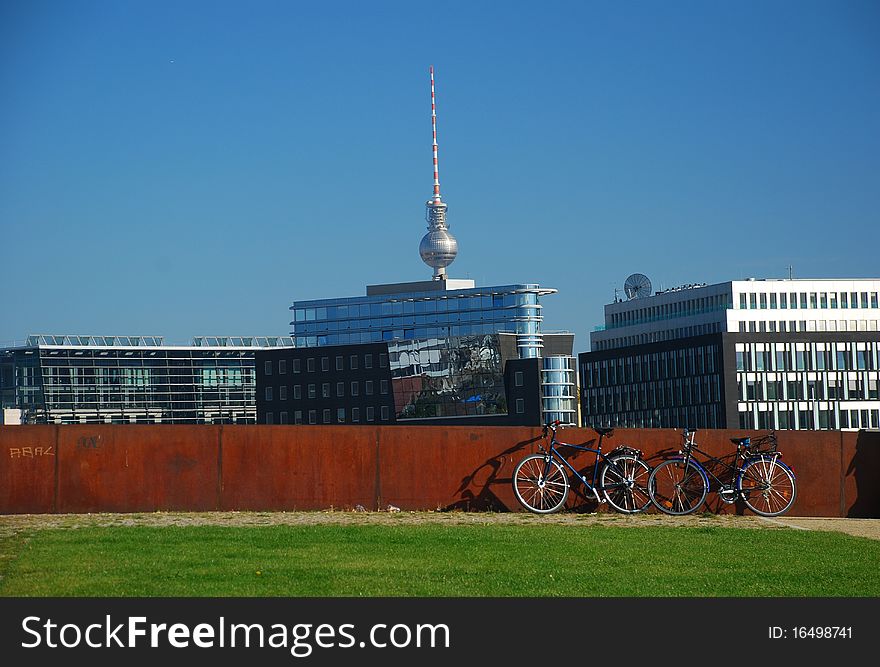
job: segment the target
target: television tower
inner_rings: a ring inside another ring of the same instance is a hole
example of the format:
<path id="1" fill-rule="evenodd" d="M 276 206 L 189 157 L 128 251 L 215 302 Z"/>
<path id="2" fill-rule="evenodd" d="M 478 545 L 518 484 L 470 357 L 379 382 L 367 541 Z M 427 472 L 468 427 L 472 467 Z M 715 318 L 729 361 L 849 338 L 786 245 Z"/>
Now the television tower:
<path id="1" fill-rule="evenodd" d="M 446 267 L 452 263 L 457 256 L 458 246 L 456 240 L 449 231 L 446 221 L 446 215 L 447 205 L 442 201 L 440 193 L 438 163 L 438 150 L 436 126 L 436 112 L 433 65 L 430 68 L 433 151 L 433 173 L 434 177 L 432 198 L 426 202 L 426 217 L 428 233 L 422 238 L 419 248 L 420 255 L 423 261 L 434 270 L 433 280 L 446 280 Z"/>

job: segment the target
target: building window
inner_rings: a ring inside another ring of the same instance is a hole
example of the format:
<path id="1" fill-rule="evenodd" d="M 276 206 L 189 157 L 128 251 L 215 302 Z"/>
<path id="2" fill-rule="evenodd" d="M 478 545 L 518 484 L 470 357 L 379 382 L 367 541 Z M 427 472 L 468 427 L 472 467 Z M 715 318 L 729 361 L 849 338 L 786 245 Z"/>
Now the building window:
<path id="1" fill-rule="evenodd" d="M 840 306 L 843 310 L 848 308 L 848 297 L 847 293 L 843 292 L 844 293 L 840 293 Z"/>
<path id="2" fill-rule="evenodd" d="M 379 353 L 379 368 L 388 368 L 388 357 L 387 353 Z M 875 303 L 876 308 L 876 299 L 877 295 L 875 293 L 874 297 Z"/>
<path id="3" fill-rule="evenodd" d="M 780 300 L 780 308 L 783 309 L 787 309 L 787 294 L 782 292 L 779 296 Z"/>
<path id="4" fill-rule="evenodd" d="M 381 420 L 384 421 L 388 421 L 389 419 L 389 410 L 388 406 L 387 406 L 382 405 L 380 409 Z"/>
<path id="5" fill-rule="evenodd" d="M 767 296 L 764 292 L 759 295 L 760 299 L 760 308 L 762 309 L 766 309 L 767 307 Z"/>
<path id="6" fill-rule="evenodd" d="M 800 293 L 800 308 L 803 309 L 807 309 L 808 305 L 807 298 L 807 293 Z"/>
<path id="7" fill-rule="evenodd" d="M 288 422 L 288 414 L 286 411 L 282 411 L 279 415 L 279 424 L 287 424 Z"/>
<path id="8" fill-rule="evenodd" d="M 272 362 L 273 361 L 269 360 L 264 362 L 264 374 L 268 376 L 273 374 L 272 373 Z"/>
<path id="9" fill-rule="evenodd" d="M 817 298 L 817 293 L 810 293 L 810 306 L 808 306 L 812 309 L 816 309 L 818 307 Z"/>
<path id="10" fill-rule="evenodd" d="M 380 381 L 380 394 L 385 395 L 389 394 L 388 393 L 388 381 L 387 379 L 383 379 L 381 380 Z"/>
<path id="11" fill-rule="evenodd" d="M 274 417 L 272 412 L 266 412 L 265 417 L 265 424 L 270 425 L 274 424 Z"/>
<path id="12" fill-rule="evenodd" d="M 757 294 L 755 293 L 750 293 L 749 296 L 749 305 L 750 309 L 756 309 L 757 307 Z"/>
<path id="13" fill-rule="evenodd" d="M 283 359 L 278 361 L 278 364 L 279 374 L 286 374 L 287 370 L 287 367 L 286 360 Z"/>
<path id="14" fill-rule="evenodd" d="M 316 398 L 316 385 L 314 384 L 309 384 L 308 387 L 308 399 L 312 399 Z"/>
<path id="15" fill-rule="evenodd" d="M 330 409 L 324 409 L 322 415 L 322 422 L 325 424 L 329 424 L 330 422 L 331 417 L 331 413 Z"/>
<path id="16" fill-rule="evenodd" d="M 517 399 L 516 400 L 516 413 L 519 414 L 524 414 L 525 410 L 524 409 L 524 399 L 520 398 L 519 398 Z"/>
<path id="17" fill-rule="evenodd" d="M 293 359 L 293 372 L 296 373 L 300 373 L 301 371 L 301 366 L 300 359 Z"/>
<path id="18" fill-rule="evenodd" d="M 772 309 L 776 309 L 777 307 L 777 294 L 775 293 L 771 293 L 770 296 L 770 308 Z"/>
<path id="19" fill-rule="evenodd" d="M 344 382 L 337 382 L 336 387 L 336 396 L 339 397 L 344 397 Z"/>
<path id="20" fill-rule="evenodd" d="M 329 371 L 329 358 L 327 357 L 322 357 L 321 360 L 321 368 L 323 372 Z"/>
<path id="21" fill-rule="evenodd" d="M 345 423 L 345 408 L 337 408 L 337 423 Z"/>
<path id="22" fill-rule="evenodd" d="M 359 421 L 359 408 L 355 407 L 354 406 L 351 410 L 351 419 L 353 423 L 358 423 Z"/>
<path id="23" fill-rule="evenodd" d="M 343 358 L 344 357 L 340 355 L 335 357 L 336 370 L 340 370 L 338 371 L 344 370 Z"/>
<path id="24" fill-rule="evenodd" d="M 516 371 L 515 374 L 515 386 L 518 387 L 522 387 L 523 385 L 523 372 L 521 371 Z"/>
<path id="25" fill-rule="evenodd" d="M 282 401 L 286 401 L 287 399 L 287 385 L 283 385 L 279 387 L 279 400 Z"/>
<path id="26" fill-rule="evenodd" d="M 301 425 L 303 420 L 302 415 L 302 411 L 297 409 L 294 413 L 294 424 Z"/>
<path id="27" fill-rule="evenodd" d="M 273 399 L 273 387 L 269 386 L 265 387 L 265 400 L 268 401 L 272 401 Z"/>
<path id="28" fill-rule="evenodd" d="M 836 292 L 832 292 L 831 294 L 830 292 L 830 308 L 833 309 L 837 309 L 838 307 L 837 293 Z"/>
<path id="29" fill-rule="evenodd" d="M 330 396 L 330 383 L 322 383 L 322 398 L 329 398 Z"/>
<path id="30" fill-rule="evenodd" d="M 745 293 L 741 293 L 740 296 L 740 309 L 746 309 L 747 305 L 747 296 Z"/>
<path id="31" fill-rule="evenodd" d="M 373 365 L 373 355 L 371 354 L 365 354 L 364 357 L 364 368 L 367 369 L 372 369 Z"/>
<path id="32" fill-rule="evenodd" d="M 350 358 L 350 370 L 354 370 L 358 369 L 358 356 L 356 355 L 351 355 Z"/>
<path id="33" fill-rule="evenodd" d="M 308 416 L 309 422 L 309 424 L 315 424 L 317 423 L 316 418 L 316 410 L 309 410 Z"/>
<path id="34" fill-rule="evenodd" d="M 359 394 L 359 384 L 357 381 L 353 381 L 352 383 L 351 381 L 351 396 L 358 396 Z"/>
<path id="35" fill-rule="evenodd" d="M 300 400 L 301 398 L 301 385 L 294 385 L 293 388 L 293 396 L 294 400 Z"/>
<path id="36" fill-rule="evenodd" d="M 310 373 L 315 371 L 315 359 L 313 358 L 308 358 L 307 361 L 307 372 L 311 372 Z"/>
<path id="37" fill-rule="evenodd" d="M 369 423 L 374 421 L 374 407 L 370 406 L 366 408 L 366 419 Z"/>
<path id="38" fill-rule="evenodd" d="M 365 395 L 373 395 L 373 382 L 374 381 L 369 380 L 365 381 Z"/>

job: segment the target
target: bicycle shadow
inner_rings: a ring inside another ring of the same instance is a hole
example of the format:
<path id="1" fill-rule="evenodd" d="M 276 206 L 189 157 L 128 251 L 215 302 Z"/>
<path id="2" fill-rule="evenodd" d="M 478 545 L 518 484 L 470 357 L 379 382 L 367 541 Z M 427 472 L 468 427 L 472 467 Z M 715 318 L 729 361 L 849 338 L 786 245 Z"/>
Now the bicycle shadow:
<path id="1" fill-rule="evenodd" d="M 521 441 L 488 459 L 463 478 L 458 488 L 454 493 L 459 496 L 458 500 L 439 509 L 439 511 L 509 512 L 523 509 L 513 495 L 511 473 L 521 457 L 514 456 L 520 452 L 523 456 L 536 452 L 537 447 L 528 452 L 524 451 L 529 445 L 546 440 L 540 435 L 533 438 Z M 594 497 L 585 495 L 583 486 L 575 479 L 571 484 L 571 492 L 563 510 L 579 513 L 595 512 L 598 505 Z M 564 447 L 560 449 L 579 474 L 592 481 L 592 453 L 574 450 L 569 454 Z M 590 456 L 590 462 L 581 467 L 575 465 L 576 458 Z M 597 440 L 594 438 L 583 443 L 572 443 L 581 446 L 594 447 Z"/>
<path id="2" fill-rule="evenodd" d="M 460 496 L 459 500 L 444 507 L 439 511 L 511 512 L 510 504 L 498 496 L 496 492 L 500 485 L 505 485 L 509 488 L 512 482 L 512 477 L 498 477 L 506 462 L 505 457 L 511 456 L 532 444 L 544 440 L 543 436 L 539 436 L 522 441 L 488 459 L 461 480 L 459 487 L 454 493 Z M 488 468 L 488 475 L 484 470 Z"/>

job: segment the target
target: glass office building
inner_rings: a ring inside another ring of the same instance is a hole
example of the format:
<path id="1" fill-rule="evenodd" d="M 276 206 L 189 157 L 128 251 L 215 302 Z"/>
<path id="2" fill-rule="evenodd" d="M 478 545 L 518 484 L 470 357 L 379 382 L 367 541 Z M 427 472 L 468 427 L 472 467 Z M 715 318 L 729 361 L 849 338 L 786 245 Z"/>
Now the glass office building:
<path id="1" fill-rule="evenodd" d="M 29 337 L 23 345 L 0 349 L 0 406 L 5 414 L 16 412 L 21 423 L 256 423 L 254 356 L 256 351 L 267 347 L 290 346 L 293 341 L 288 337 L 197 337 L 187 346 L 166 345 L 160 336 L 75 336 L 42 335 Z"/>
<path id="2" fill-rule="evenodd" d="M 516 333 L 519 358 L 542 357 L 543 340 L 541 330 L 542 318 L 540 297 L 555 293 L 555 289 L 542 288 L 535 284 L 476 287 L 471 280 L 433 280 L 421 282 L 368 286 L 366 296 L 302 301 L 293 302 L 292 332 L 297 347 L 309 347 L 390 341 L 488 335 L 498 333 Z"/>

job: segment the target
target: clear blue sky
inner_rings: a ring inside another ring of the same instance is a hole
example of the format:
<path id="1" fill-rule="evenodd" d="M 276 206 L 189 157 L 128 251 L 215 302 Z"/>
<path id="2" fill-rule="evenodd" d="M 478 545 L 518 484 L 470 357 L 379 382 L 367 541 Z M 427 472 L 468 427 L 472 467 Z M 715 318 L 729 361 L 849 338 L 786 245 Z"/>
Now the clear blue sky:
<path id="1" fill-rule="evenodd" d="M 441 188 L 461 251 L 449 274 L 487 284 L 534 282 L 560 290 L 545 300 L 545 329 L 575 331 L 577 351 L 589 349 L 589 332 L 630 272 L 646 273 L 657 287 L 749 277 L 810 277 L 880 276 L 880 4 L 874 1 L 646 2 L 221 2 L 4 0 L 0 5 L 0 276 L 0 344 L 34 333 L 159 334 L 176 343 L 203 334 L 287 334 L 292 300 L 363 294 L 365 284 L 427 279 L 431 274 L 417 253 L 432 181 L 428 66 L 435 65 Z"/>

